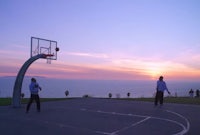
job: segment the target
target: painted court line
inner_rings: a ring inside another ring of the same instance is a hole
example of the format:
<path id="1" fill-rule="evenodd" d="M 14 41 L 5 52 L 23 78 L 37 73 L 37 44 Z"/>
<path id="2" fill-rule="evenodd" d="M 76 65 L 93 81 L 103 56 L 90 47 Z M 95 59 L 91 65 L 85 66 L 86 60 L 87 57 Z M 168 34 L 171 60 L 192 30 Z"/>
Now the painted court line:
<path id="1" fill-rule="evenodd" d="M 155 119 L 164 121 L 173 123 L 180 126 L 183 130 L 177 133 L 173 134 L 174 135 L 183 135 L 188 132 L 190 128 L 190 124 L 188 120 L 186 119 L 188 118 L 186 118 L 180 114 L 169 110 L 163 110 L 169 113 L 171 113 L 183 119 L 187 124 L 187 126 L 186 126 L 183 124 L 177 121 L 176 121 L 169 119 L 168 119 L 157 117 L 148 116 L 142 115 L 128 114 L 113 112 L 108 112 L 99 110 L 95 111 L 96 110 L 89 110 L 84 108 L 82 109 L 81 110 L 81 111 L 85 111 L 92 112 L 101 113 L 115 115 L 126 116 L 135 117 L 139 117 L 144 118 L 144 119 L 131 125 L 118 130 L 111 133 L 104 132 L 98 131 L 97 132 L 102 134 L 111 135 L 117 135 L 117 133 L 123 131 L 127 129 L 138 125 L 139 124 L 141 124 L 147 120 L 151 119 Z"/>
<path id="2" fill-rule="evenodd" d="M 183 119 L 184 119 L 187 124 L 187 127 L 184 128 L 184 130 L 176 134 L 173 135 L 183 135 L 188 132 L 190 128 L 190 124 L 189 120 L 182 115 L 178 113 L 168 110 L 165 110 L 168 112 L 176 115 Z"/>
<path id="3" fill-rule="evenodd" d="M 113 132 L 109 135 L 117 135 L 117 133 L 121 132 L 133 127 L 138 125 L 142 123 L 151 118 L 152 117 L 148 117 L 146 118 L 131 125 L 123 128 L 119 130 Z"/>
<path id="4" fill-rule="evenodd" d="M 142 124 L 148 120 L 155 119 L 172 123 L 177 125 L 181 127 L 183 129 L 179 132 L 172 135 L 183 135 L 188 132 L 190 128 L 190 124 L 188 120 L 182 115 L 178 113 L 168 110 L 163 110 L 176 116 L 177 116 L 182 119 L 186 122 L 186 126 L 183 124 L 177 121 L 170 119 L 168 119 L 157 117 L 143 115 L 129 114 L 131 113 L 125 114 L 127 113 L 110 112 L 99 110 L 91 110 L 83 108 L 78 110 L 83 111 L 97 113 L 103 114 L 116 115 L 120 116 L 137 117 L 141 118 L 143 119 L 139 121 L 129 125 L 130 126 L 124 127 L 122 128 L 112 132 L 107 132 L 95 130 L 92 129 L 79 127 L 73 126 L 69 124 L 57 123 L 49 121 L 43 120 L 37 120 L 28 118 L 25 120 L 30 121 L 38 121 L 39 123 L 43 123 L 49 125 L 47 124 L 54 125 L 59 128 L 69 128 L 77 130 L 81 130 L 95 133 L 103 135 L 116 135 L 120 132 L 121 132 L 125 131 L 131 128 L 140 124 Z"/>

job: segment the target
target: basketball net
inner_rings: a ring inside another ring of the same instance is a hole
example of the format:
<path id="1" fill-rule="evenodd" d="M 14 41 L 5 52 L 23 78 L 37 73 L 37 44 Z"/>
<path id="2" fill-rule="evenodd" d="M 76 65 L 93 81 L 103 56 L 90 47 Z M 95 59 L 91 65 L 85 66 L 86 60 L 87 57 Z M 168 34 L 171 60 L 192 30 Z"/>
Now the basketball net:
<path id="1" fill-rule="evenodd" d="M 47 58 L 47 64 L 51 64 L 51 59 L 49 58 Z"/>
<path id="2" fill-rule="evenodd" d="M 51 64 L 51 60 L 53 60 L 51 58 L 55 55 L 51 54 L 46 54 L 47 64 Z"/>

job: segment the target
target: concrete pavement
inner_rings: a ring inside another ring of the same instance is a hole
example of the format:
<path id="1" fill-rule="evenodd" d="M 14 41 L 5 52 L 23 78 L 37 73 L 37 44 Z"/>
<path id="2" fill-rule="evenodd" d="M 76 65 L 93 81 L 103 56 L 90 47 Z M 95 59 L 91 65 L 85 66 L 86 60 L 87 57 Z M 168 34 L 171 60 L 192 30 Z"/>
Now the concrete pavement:
<path id="1" fill-rule="evenodd" d="M 74 135 L 134 135 L 196 135 L 200 134 L 199 123 L 200 125 L 200 106 L 192 105 L 169 104 L 165 103 L 163 107 L 154 107 L 153 103 L 149 102 L 132 101 L 109 99 L 85 98 L 79 98 L 77 99 L 72 99 L 63 101 L 49 102 L 45 102 L 41 103 L 41 112 L 36 112 L 36 105 L 37 104 L 33 103 L 28 114 L 25 113 L 25 109 L 26 105 L 24 105 L 20 108 L 13 108 L 9 106 L 0 106 L 0 134 L 5 135 L 14 135 L 18 134 L 23 135 L 42 135 L 46 134 L 51 135 L 67 135 L 65 134 Z"/>

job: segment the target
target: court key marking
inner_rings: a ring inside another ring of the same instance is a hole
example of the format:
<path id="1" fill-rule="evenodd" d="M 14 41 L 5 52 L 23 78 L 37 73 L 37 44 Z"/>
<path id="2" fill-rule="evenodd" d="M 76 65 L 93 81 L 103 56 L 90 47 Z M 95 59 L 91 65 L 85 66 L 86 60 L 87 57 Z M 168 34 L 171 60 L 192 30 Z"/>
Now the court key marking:
<path id="1" fill-rule="evenodd" d="M 155 119 L 169 122 L 179 125 L 183 130 L 177 133 L 173 134 L 174 135 L 183 135 L 188 132 L 190 128 L 190 124 L 188 120 L 182 115 L 178 113 L 168 110 L 163 110 L 169 113 L 173 114 L 179 117 L 184 120 L 187 124 L 186 126 L 183 124 L 177 121 L 176 121 L 169 119 L 162 118 L 158 117 L 149 116 L 141 115 L 129 114 L 113 112 L 108 112 L 100 110 L 94 111 L 96 110 L 90 110 L 83 108 L 79 110 L 83 111 L 99 113 L 115 115 L 126 116 L 134 117 L 138 117 L 145 118 L 135 123 L 131 124 L 131 125 L 115 131 L 111 133 L 99 131 L 96 131 L 96 133 L 98 133 L 106 135 L 117 135 L 117 133 L 121 132 L 130 128 L 138 125 L 141 124 L 146 121 L 150 119 Z"/>

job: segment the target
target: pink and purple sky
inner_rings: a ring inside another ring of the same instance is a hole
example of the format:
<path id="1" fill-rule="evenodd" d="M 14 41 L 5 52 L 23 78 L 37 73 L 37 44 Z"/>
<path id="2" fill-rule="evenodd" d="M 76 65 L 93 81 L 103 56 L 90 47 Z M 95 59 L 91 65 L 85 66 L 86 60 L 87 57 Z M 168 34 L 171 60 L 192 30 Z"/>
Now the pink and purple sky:
<path id="1" fill-rule="evenodd" d="M 60 49 L 57 61 L 52 61 L 52 64 L 48 65 L 44 59 L 38 60 L 31 65 L 25 76 L 40 76 L 54 78 L 81 79 L 102 79 L 141 80 L 156 79 L 161 75 L 168 79 L 175 80 L 200 80 L 200 1 L 198 0 L 104 0 L 12 0 L 0 1 L 0 41 L 1 46 L 0 53 L 0 76 L 16 76 L 18 71 L 24 63 L 30 56 L 30 40 L 31 36 L 43 38 L 57 41 Z"/>

